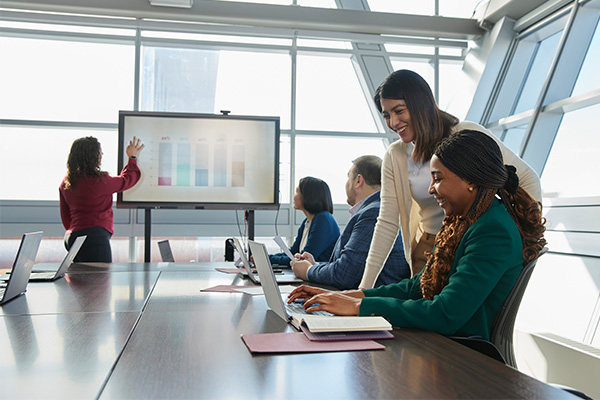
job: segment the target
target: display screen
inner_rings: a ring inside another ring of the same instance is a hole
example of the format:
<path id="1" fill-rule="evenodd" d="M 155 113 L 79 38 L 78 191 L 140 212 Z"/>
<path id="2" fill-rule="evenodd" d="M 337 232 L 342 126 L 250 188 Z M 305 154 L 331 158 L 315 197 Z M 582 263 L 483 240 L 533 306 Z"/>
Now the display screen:
<path id="1" fill-rule="evenodd" d="M 134 187 L 117 195 L 117 208 L 203 208 L 226 209 L 273 209 L 279 207 L 279 140 L 280 134 L 279 117 L 268 117 L 121 111 L 119 117 L 119 171 L 129 162 L 125 149 L 134 136 L 140 139 L 145 146 L 137 161 L 142 174 L 140 181 Z"/>

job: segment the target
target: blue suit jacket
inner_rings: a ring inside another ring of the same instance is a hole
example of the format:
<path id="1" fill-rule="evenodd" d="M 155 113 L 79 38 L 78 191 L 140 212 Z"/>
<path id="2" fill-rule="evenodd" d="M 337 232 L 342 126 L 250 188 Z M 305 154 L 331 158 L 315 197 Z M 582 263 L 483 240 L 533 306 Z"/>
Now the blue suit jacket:
<path id="1" fill-rule="evenodd" d="M 305 247 L 301 250 L 299 247 L 307 220 L 305 218 L 299 229 L 295 240 L 289 251 L 293 254 L 307 252 L 314 256 L 316 261 L 325 261 L 329 260 L 336 242 L 340 235 L 339 226 L 331 213 L 326 210 L 315 215 L 312 220 Z M 290 259 L 282 252 L 269 256 L 271 264 L 283 265 L 290 266 Z"/>
<path id="2" fill-rule="evenodd" d="M 309 270 L 306 278 L 310 281 L 332 286 L 344 290 L 357 288 L 362 278 L 364 269 L 380 207 L 380 193 L 378 192 L 369 197 L 355 215 L 351 218 L 335 246 L 329 262 L 315 264 Z M 411 274 L 410 268 L 405 260 L 401 235 L 398 235 L 391 252 L 375 284 L 377 286 L 398 282 L 405 278 L 409 278 Z"/>

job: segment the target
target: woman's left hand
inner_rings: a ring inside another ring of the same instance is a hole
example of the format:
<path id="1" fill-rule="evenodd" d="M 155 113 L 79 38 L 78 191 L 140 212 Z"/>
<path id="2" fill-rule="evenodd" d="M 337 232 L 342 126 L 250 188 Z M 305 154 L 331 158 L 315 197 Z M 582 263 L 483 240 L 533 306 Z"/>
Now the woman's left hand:
<path id="1" fill-rule="evenodd" d="M 305 308 L 308 312 L 321 311 L 326 311 L 338 315 L 347 315 L 345 316 L 359 315 L 359 311 L 362 298 L 351 297 L 338 292 L 328 292 L 319 294 L 312 297 L 305 302 Z"/>

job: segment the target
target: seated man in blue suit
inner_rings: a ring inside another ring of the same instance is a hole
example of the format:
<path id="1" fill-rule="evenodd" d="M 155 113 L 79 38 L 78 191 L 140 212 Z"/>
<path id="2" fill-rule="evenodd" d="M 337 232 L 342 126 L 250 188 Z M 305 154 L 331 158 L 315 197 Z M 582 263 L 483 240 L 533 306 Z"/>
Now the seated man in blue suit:
<path id="1" fill-rule="evenodd" d="M 348 173 L 348 179 L 345 186 L 348 204 L 352 206 L 349 211 L 352 216 L 336 243 L 329 261 L 316 263 L 313 256 L 307 252 L 296 255 L 297 261 L 292 261 L 291 266 L 296 276 L 305 280 L 335 287 L 341 290 L 357 289 L 362 277 L 374 229 L 380 208 L 381 166 L 381 158 L 374 156 L 362 156 L 355 160 Z M 411 272 L 404 255 L 401 235 L 398 235 L 391 252 L 374 286 L 384 285 L 398 282 L 405 278 L 410 278 Z"/>

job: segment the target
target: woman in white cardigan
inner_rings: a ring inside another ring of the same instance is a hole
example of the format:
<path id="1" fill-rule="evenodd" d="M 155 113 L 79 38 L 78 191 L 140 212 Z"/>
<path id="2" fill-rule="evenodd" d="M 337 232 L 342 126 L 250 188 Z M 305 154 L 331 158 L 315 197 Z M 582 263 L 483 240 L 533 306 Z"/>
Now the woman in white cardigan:
<path id="1" fill-rule="evenodd" d="M 428 195 L 428 188 L 431 180 L 429 163 L 435 147 L 441 139 L 463 129 L 477 130 L 484 132 L 496 140 L 502 152 L 505 164 L 515 165 L 522 187 L 536 200 L 541 201 L 541 190 L 539 178 L 535 171 L 510 150 L 489 131 L 474 122 L 461 121 L 438 108 L 431 90 L 426 81 L 417 73 L 407 70 L 398 70 L 389 75 L 379 87 L 374 96 L 375 103 L 385 120 L 388 127 L 399 135 L 400 139 L 392 144 L 387 150 L 383 160 L 382 171 L 381 205 L 362 280 L 359 287 L 363 289 L 372 288 L 389 254 L 397 235 L 401 232 L 406 257 L 414 274 L 419 273 L 425 265 L 426 259 L 425 252 L 432 250 L 435 237 L 441 226 L 444 216 L 443 211 L 432 196 Z"/>

